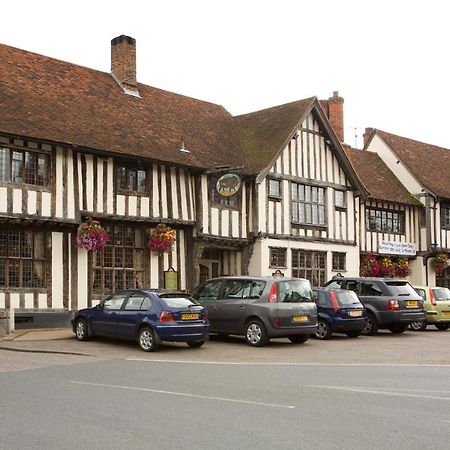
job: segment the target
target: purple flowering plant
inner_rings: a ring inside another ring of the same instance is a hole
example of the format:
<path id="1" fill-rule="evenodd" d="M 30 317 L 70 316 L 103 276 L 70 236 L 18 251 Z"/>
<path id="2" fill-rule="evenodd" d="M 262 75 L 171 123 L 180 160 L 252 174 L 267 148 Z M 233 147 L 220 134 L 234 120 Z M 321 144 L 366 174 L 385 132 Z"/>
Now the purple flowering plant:
<path id="1" fill-rule="evenodd" d="M 88 250 L 99 251 L 103 249 L 109 241 L 109 234 L 97 220 L 90 218 L 88 218 L 79 226 L 76 238 L 76 245 L 81 248 Z"/>

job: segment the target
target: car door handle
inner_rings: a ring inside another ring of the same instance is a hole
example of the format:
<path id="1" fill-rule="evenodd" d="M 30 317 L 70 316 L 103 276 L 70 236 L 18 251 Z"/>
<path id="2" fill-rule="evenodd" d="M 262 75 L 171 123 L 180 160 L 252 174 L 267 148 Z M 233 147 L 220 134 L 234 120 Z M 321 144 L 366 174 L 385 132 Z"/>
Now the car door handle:
<path id="1" fill-rule="evenodd" d="M 245 305 L 240 305 L 240 309 L 243 310 L 245 309 Z"/>

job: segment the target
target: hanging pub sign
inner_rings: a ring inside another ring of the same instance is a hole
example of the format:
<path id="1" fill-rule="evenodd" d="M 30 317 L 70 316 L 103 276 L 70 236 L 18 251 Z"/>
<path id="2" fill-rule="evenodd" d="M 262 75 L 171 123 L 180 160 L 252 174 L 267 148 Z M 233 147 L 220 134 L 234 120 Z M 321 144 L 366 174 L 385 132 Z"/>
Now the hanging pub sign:
<path id="1" fill-rule="evenodd" d="M 216 185 L 217 192 L 224 197 L 228 197 L 236 194 L 239 190 L 241 186 L 241 180 L 240 176 L 234 173 L 227 173 L 219 178 Z"/>
<path id="2" fill-rule="evenodd" d="M 164 288 L 167 289 L 174 290 L 178 290 L 178 273 L 172 267 L 165 271 L 164 272 Z"/>

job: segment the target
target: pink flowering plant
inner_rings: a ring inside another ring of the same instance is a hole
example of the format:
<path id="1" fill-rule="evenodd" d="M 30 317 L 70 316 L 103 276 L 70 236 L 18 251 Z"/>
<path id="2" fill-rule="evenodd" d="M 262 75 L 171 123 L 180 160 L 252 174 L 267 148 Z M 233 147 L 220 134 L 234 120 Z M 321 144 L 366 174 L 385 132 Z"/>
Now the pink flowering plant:
<path id="1" fill-rule="evenodd" d="M 449 255 L 446 253 L 437 253 L 431 260 L 431 265 L 432 267 L 438 275 L 440 275 L 446 270 L 449 265 L 448 263 Z"/>
<path id="2" fill-rule="evenodd" d="M 392 257 L 386 256 L 380 257 L 372 253 L 370 253 L 361 257 L 360 268 L 360 272 L 361 276 L 380 277 L 397 277 L 406 278 L 411 272 L 409 261 L 407 257 Z"/>
<path id="3" fill-rule="evenodd" d="M 149 241 L 149 246 L 151 251 L 159 253 L 157 255 L 162 255 L 171 251 L 173 244 L 175 240 L 175 231 L 167 225 L 163 224 L 159 224 L 151 230 Z"/>
<path id="4" fill-rule="evenodd" d="M 76 245 L 81 248 L 88 250 L 99 251 L 105 247 L 109 240 L 109 234 L 97 220 L 90 218 L 88 218 L 79 226 L 76 238 Z"/>

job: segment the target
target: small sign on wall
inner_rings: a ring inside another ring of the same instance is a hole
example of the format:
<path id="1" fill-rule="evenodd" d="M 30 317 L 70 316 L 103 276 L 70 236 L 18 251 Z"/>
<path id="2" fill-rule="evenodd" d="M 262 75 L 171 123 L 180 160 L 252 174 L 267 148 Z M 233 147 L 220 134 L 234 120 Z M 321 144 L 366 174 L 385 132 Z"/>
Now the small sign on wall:
<path id="1" fill-rule="evenodd" d="M 178 272 L 173 269 L 174 268 L 170 268 L 166 271 L 164 271 L 164 285 L 165 289 L 176 290 L 178 290 Z"/>
<path id="2" fill-rule="evenodd" d="M 240 176 L 234 173 L 229 173 L 220 177 L 217 182 L 216 187 L 217 191 L 221 196 L 228 197 L 233 195 L 237 193 L 241 186 L 241 180 Z"/>
<path id="3" fill-rule="evenodd" d="M 378 253 L 383 254 L 401 255 L 416 256 L 416 244 L 414 243 L 405 242 L 385 241 L 380 241 L 378 247 Z"/>

